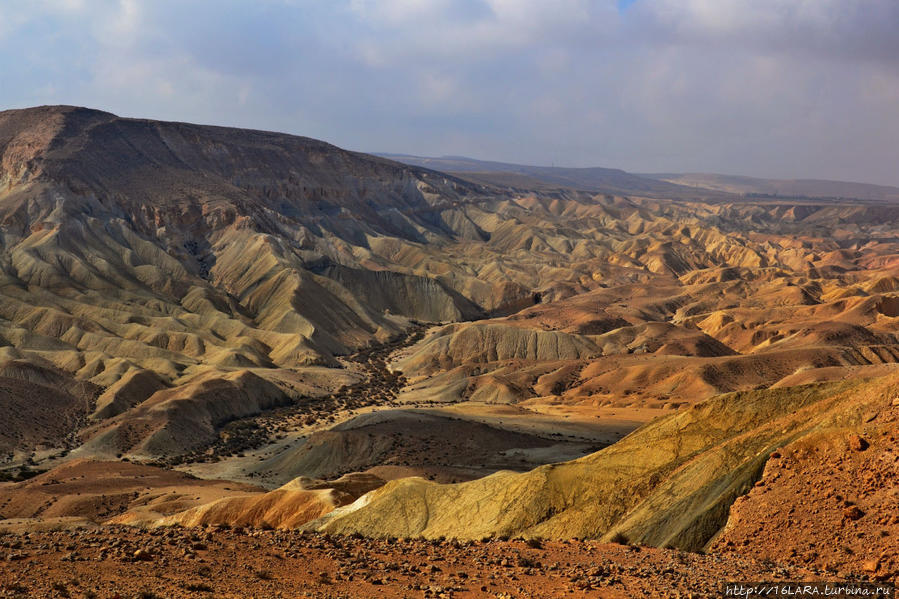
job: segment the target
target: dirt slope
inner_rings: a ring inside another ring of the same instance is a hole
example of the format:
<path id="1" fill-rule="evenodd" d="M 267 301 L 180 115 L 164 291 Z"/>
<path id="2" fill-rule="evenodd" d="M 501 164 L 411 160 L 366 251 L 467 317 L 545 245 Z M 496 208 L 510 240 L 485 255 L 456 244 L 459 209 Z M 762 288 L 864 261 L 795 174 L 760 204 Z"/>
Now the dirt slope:
<path id="1" fill-rule="evenodd" d="M 899 457 L 896 434 L 899 417 L 899 402 L 894 398 L 889 409 L 869 414 L 854 432 L 838 429 L 825 430 L 785 445 L 767 464 L 760 480 L 750 492 L 736 500 L 725 528 L 712 545 L 713 550 L 797 564 L 822 564 L 830 571 L 843 576 L 855 574 L 893 581 L 899 574 L 899 477 Z"/>
<path id="2" fill-rule="evenodd" d="M 144 518 L 156 519 L 223 496 L 241 496 L 260 493 L 261 489 L 249 485 L 224 481 L 206 481 L 175 472 L 123 462 L 102 462 L 86 460 L 73 460 L 61 466 L 23 482 L 0 485 L 0 520 L 4 525 L 24 519 L 76 518 L 96 523 L 104 522 L 129 511 L 133 514 L 142 514 Z"/>

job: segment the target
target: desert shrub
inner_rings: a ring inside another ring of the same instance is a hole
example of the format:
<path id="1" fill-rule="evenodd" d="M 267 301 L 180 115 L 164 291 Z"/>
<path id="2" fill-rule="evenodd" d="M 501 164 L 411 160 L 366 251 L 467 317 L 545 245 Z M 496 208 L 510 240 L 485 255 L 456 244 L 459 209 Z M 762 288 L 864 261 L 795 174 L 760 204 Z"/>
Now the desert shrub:
<path id="1" fill-rule="evenodd" d="M 538 537 L 533 537 L 525 540 L 525 543 L 530 547 L 534 549 L 543 549 L 543 540 Z"/>

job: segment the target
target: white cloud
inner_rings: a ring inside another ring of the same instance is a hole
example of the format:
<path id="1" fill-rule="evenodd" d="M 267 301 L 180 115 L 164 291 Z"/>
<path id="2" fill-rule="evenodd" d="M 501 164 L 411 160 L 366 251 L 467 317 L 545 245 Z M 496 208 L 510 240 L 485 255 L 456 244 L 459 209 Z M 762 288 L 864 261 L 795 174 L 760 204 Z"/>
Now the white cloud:
<path id="1" fill-rule="evenodd" d="M 473 153 L 481 157 L 536 163 L 619 166 L 635 170 L 720 170 L 762 175 L 844 177 L 899 184 L 895 174 L 899 57 L 899 1 L 879 0 L 638 0 L 621 14 L 614 0 L 268 0 L 250 3 L 239 0 L 37 0 L 12 10 L 0 4 L 0 72 L 5 73 L 0 102 L 7 106 L 60 102 L 87 104 L 124 114 L 285 130 L 322 138 L 357 149 L 443 154 Z"/>

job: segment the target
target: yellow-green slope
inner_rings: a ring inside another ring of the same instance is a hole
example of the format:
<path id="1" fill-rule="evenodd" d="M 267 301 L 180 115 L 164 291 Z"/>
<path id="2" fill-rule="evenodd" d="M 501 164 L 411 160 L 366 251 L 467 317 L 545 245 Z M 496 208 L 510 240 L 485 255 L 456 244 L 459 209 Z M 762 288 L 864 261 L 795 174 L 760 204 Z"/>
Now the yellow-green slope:
<path id="1" fill-rule="evenodd" d="M 615 445 L 575 461 L 545 466 L 526 473 L 500 472 L 479 480 L 453 485 L 440 485 L 416 478 L 396 480 L 312 524 L 323 531 L 384 536 L 453 537 L 471 539 L 494 535 L 516 535 L 555 538 L 588 537 L 609 539 L 620 533 L 633 542 L 695 550 L 703 547 L 725 522 L 731 502 L 754 484 L 771 452 L 785 443 L 820 429 L 851 428 L 887 404 L 899 388 L 899 377 L 893 376 L 872 381 L 844 382 L 725 394 L 648 424 Z"/>

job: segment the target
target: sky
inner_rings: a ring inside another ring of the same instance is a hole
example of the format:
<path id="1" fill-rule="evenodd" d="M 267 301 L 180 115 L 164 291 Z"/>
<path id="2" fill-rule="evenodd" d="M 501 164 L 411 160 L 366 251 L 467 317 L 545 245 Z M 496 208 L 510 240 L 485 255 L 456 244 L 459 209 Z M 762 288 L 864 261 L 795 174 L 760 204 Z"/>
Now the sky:
<path id="1" fill-rule="evenodd" d="M 713 172 L 787 178 L 822 178 L 899 185 L 899 0 L 35 0 L 0 0 L 0 109 L 47 104 L 74 104 L 111 111 L 118 115 L 274 130 L 322 139 L 349 149 L 434 156 L 453 155 L 538 165 L 615 167 L 637 172 Z"/>

